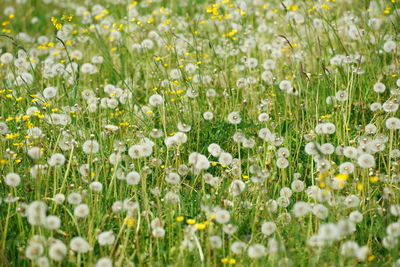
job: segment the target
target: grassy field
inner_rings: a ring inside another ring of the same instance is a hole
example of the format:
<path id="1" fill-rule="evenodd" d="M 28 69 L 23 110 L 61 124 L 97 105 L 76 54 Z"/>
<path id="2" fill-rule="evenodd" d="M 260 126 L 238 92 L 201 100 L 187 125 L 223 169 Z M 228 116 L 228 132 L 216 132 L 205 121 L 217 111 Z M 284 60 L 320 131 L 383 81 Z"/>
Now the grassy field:
<path id="1" fill-rule="evenodd" d="M 400 5 L 398 0 L 322 0 L 318 1 L 210 0 L 155 0 L 139 1 L 117 0 L 0 0 L 0 266 L 328 266 L 400 266 L 400 110 Z"/>

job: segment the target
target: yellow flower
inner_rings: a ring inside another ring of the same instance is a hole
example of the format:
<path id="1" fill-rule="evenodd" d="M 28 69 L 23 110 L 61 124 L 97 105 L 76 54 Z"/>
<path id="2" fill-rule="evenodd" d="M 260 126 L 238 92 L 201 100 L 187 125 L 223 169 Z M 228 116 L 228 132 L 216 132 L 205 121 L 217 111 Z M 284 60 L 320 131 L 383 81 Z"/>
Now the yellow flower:
<path id="1" fill-rule="evenodd" d="M 342 174 L 344 173 L 336 175 L 336 178 L 340 180 L 346 180 L 350 177 L 349 176 L 348 174 Z"/>
<path id="2" fill-rule="evenodd" d="M 363 184 L 362 183 L 358 183 L 357 185 L 357 189 L 360 191 L 363 190 Z"/>
<path id="3" fill-rule="evenodd" d="M 369 180 L 371 183 L 375 183 L 379 181 L 379 177 L 377 176 L 373 176 L 369 178 Z"/>
<path id="4" fill-rule="evenodd" d="M 318 175 L 318 179 L 321 180 L 329 175 L 331 173 L 328 171 L 324 173 L 319 173 Z"/>
<path id="5" fill-rule="evenodd" d="M 192 219 L 187 219 L 186 222 L 187 224 L 192 225 L 196 223 L 196 220 Z"/>
<path id="6" fill-rule="evenodd" d="M 125 218 L 125 222 L 129 227 L 133 227 L 135 223 L 135 222 L 134 218 L 130 217 L 126 217 L 128 218 Z"/>
<path id="7" fill-rule="evenodd" d="M 199 230 L 204 230 L 206 227 L 207 226 L 203 223 L 197 223 L 195 226 L 196 229 Z"/>
<path id="8" fill-rule="evenodd" d="M 182 216 L 178 216 L 176 219 L 177 222 L 182 222 L 184 219 L 184 217 Z"/>

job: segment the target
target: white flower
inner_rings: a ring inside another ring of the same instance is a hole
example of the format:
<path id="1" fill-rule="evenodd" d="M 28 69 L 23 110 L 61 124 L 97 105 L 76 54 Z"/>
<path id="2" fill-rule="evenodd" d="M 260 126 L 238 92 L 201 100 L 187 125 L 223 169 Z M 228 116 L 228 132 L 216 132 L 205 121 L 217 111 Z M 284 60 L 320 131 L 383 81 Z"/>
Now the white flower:
<path id="1" fill-rule="evenodd" d="M 227 210 L 221 209 L 217 211 L 215 215 L 217 217 L 215 218 L 217 222 L 221 224 L 225 224 L 225 223 L 229 222 L 230 218 L 230 214 Z"/>
<path id="2" fill-rule="evenodd" d="M 331 134 L 335 133 L 336 129 L 336 126 L 332 123 L 324 123 L 322 127 L 322 133 L 325 134 Z"/>
<path id="3" fill-rule="evenodd" d="M 397 46 L 397 45 L 394 41 L 390 40 L 389 40 L 384 43 L 383 50 L 388 53 L 394 52 L 396 50 Z"/>
<path id="4" fill-rule="evenodd" d="M 260 113 L 258 116 L 258 120 L 261 122 L 267 122 L 269 119 L 269 115 L 266 113 Z"/>
<path id="5" fill-rule="evenodd" d="M 262 67 L 266 70 L 270 70 L 275 69 L 275 61 L 271 59 L 268 59 L 264 61 L 262 66 L 264 66 Z"/>
<path id="6" fill-rule="evenodd" d="M 46 99 L 50 99 L 55 97 L 56 95 L 57 97 L 57 87 L 48 87 L 43 90 L 43 95 Z"/>
<path id="7" fill-rule="evenodd" d="M 47 228 L 52 230 L 56 230 L 56 229 L 60 228 L 61 222 L 60 218 L 57 216 L 51 215 L 46 217 L 45 226 Z"/>
<path id="8" fill-rule="evenodd" d="M 280 157 L 276 160 L 276 166 L 281 169 L 284 169 L 288 167 L 289 166 L 289 162 L 286 158 Z"/>
<path id="9" fill-rule="evenodd" d="M 132 171 L 127 174 L 125 178 L 126 182 L 130 185 L 135 185 L 139 184 L 141 177 L 139 173 L 135 171 Z"/>
<path id="10" fill-rule="evenodd" d="M 172 172 L 168 174 L 165 179 L 167 183 L 169 183 L 173 185 L 175 185 L 179 184 L 179 183 L 181 179 L 180 175 L 178 173 Z"/>
<path id="11" fill-rule="evenodd" d="M 396 130 L 400 129 L 400 119 L 395 117 L 391 117 L 387 119 L 385 123 L 386 127 L 390 130 Z"/>
<path id="12" fill-rule="evenodd" d="M 303 182 L 300 180 L 296 180 L 294 181 L 293 181 L 291 185 L 291 189 L 295 192 L 301 192 L 303 191 L 305 187 L 304 182 Z"/>
<path id="13" fill-rule="evenodd" d="M 213 248 L 217 248 L 217 249 L 222 247 L 222 240 L 220 236 L 210 236 L 209 239 L 210 246 Z"/>
<path id="14" fill-rule="evenodd" d="M 44 225 L 46 221 L 46 216 L 47 206 L 44 202 L 40 201 L 34 201 L 28 205 L 26 212 L 26 214 L 28 218 L 28 222 L 32 225 Z"/>
<path id="15" fill-rule="evenodd" d="M 286 80 L 284 80 L 279 83 L 279 88 L 282 90 L 290 90 L 292 89 L 292 85 L 290 81 Z"/>
<path id="16" fill-rule="evenodd" d="M 42 157 L 43 153 L 40 147 L 33 147 L 27 150 L 29 151 L 27 152 L 29 157 L 35 160 L 40 159 Z"/>
<path id="17" fill-rule="evenodd" d="M 40 256 L 44 253 L 44 249 L 43 245 L 37 242 L 30 242 L 30 244 L 26 247 L 25 252 L 26 257 L 32 260 L 39 257 Z"/>
<path id="18" fill-rule="evenodd" d="M 334 153 L 335 149 L 335 148 L 332 144 L 328 143 L 327 143 L 320 145 L 320 150 L 322 153 L 322 154 L 326 155 L 330 155 Z"/>
<path id="19" fill-rule="evenodd" d="M 98 70 L 96 66 L 90 63 L 84 63 L 81 67 L 80 69 L 83 74 L 95 74 Z"/>
<path id="20" fill-rule="evenodd" d="M 328 223 L 320 225 L 318 232 L 319 239 L 320 238 L 326 241 L 330 241 L 339 239 L 340 235 L 339 229 L 338 228 L 335 224 L 331 223 Z"/>
<path id="21" fill-rule="evenodd" d="M 215 157 L 219 157 L 220 153 L 221 155 L 222 150 L 220 146 L 217 144 L 213 143 L 208 146 L 208 151 L 211 155 Z"/>
<path id="22" fill-rule="evenodd" d="M 360 203 L 360 200 L 358 196 L 354 195 L 350 195 L 345 198 L 345 202 L 346 206 L 351 208 L 358 207 Z"/>
<path id="23" fill-rule="evenodd" d="M 177 128 L 178 126 L 179 131 L 184 132 L 189 132 L 191 130 L 191 126 L 183 123 L 182 122 L 178 122 Z"/>
<path id="24" fill-rule="evenodd" d="M 289 198 L 292 196 L 292 191 L 291 189 L 287 187 L 282 187 L 284 188 L 281 188 L 280 192 L 280 196 L 284 197 Z"/>
<path id="25" fill-rule="evenodd" d="M 232 112 L 228 114 L 228 122 L 232 124 L 240 124 L 241 120 L 242 120 L 240 116 L 239 112 Z"/>
<path id="26" fill-rule="evenodd" d="M 146 39 L 142 41 L 141 46 L 146 49 L 152 49 L 154 46 L 154 42 L 150 39 Z"/>
<path id="27" fill-rule="evenodd" d="M 100 258 L 95 265 L 95 267 L 112 267 L 113 265 L 112 260 L 108 258 L 104 257 L 105 258 Z"/>
<path id="28" fill-rule="evenodd" d="M 54 194 L 53 201 L 58 204 L 62 204 L 65 200 L 65 195 L 60 193 L 55 195 Z"/>
<path id="29" fill-rule="evenodd" d="M 210 163 L 208 159 L 203 155 L 199 153 L 195 152 L 194 152 L 189 155 L 189 163 L 193 164 L 194 171 L 197 173 L 198 172 L 202 170 L 206 170 L 210 167 Z"/>
<path id="30" fill-rule="evenodd" d="M 85 141 L 82 147 L 84 152 L 84 153 L 89 154 L 94 154 L 98 152 L 100 148 L 100 147 L 99 143 L 95 140 L 89 140 Z"/>
<path id="31" fill-rule="evenodd" d="M 238 241 L 236 241 L 232 243 L 231 248 L 232 253 L 238 255 L 242 254 L 244 251 L 245 253 L 246 245 L 244 242 Z"/>
<path id="32" fill-rule="evenodd" d="M 69 194 L 67 199 L 68 203 L 72 204 L 73 205 L 77 205 L 81 203 L 82 199 L 82 195 L 78 193 L 74 192 L 73 192 Z"/>
<path id="33" fill-rule="evenodd" d="M 345 174 L 350 174 L 354 172 L 355 167 L 353 163 L 349 162 L 345 162 L 341 164 L 340 164 L 339 168 L 339 172 Z"/>
<path id="34" fill-rule="evenodd" d="M 103 232 L 98 235 L 98 241 L 101 247 L 102 246 L 109 245 L 113 245 L 115 240 L 115 236 L 113 232 L 111 231 L 105 231 L 107 232 Z"/>
<path id="35" fill-rule="evenodd" d="M 176 194 L 172 192 L 167 192 L 165 195 L 165 201 L 168 203 L 179 203 L 180 201 L 179 195 Z"/>
<path id="36" fill-rule="evenodd" d="M 72 238 L 69 245 L 72 250 L 79 253 L 86 253 L 90 250 L 90 246 L 88 242 L 84 239 L 81 237 L 75 237 L 73 238 Z"/>
<path id="37" fill-rule="evenodd" d="M 328 210 L 324 205 L 320 204 L 316 204 L 312 209 L 313 214 L 320 219 L 326 219 L 328 215 Z"/>
<path id="38" fill-rule="evenodd" d="M 15 187 L 19 185 L 21 180 L 20 176 L 18 174 L 14 173 L 8 173 L 5 178 L 5 182 L 8 186 Z"/>
<path id="39" fill-rule="evenodd" d="M 354 211 L 350 213 L 349 216 L 350 221 L 357 223 L 360 223 L 363 219 L 363 214 L 361 212 L 357 211 Z"/>
<path id="40" fill-rule="evenodd" d="M 3 54 L 0 57 L 0 62 L 4 64 L 8 64 L 12 62 L 14 58 L 14 57 L 11 53 L 7 52 Z"/>
<path id="41" fill-rule="evenodd" d="M 341 90 L 337 92 L 336 92 L 335 96 L 336 100 L 340 102 L 344 102 L 348 100 L 348 93 L 345 91 Z"/>
<path id="42" fill-rule="evenodd" d="M 145 157 L 147 157 L 151 155 L 153 150 L 152 151 L 152 146 L 148 144 L 142 144 L 140 145 L 134 145 L 129 148 L 128 153 L 131 158 L 135 159 Z"/>
<path id="43" fill-rule="evenodd" d="M 165 230 L 161 227 L 155 227 L 152 232 L 152 235 L 157 238 L 163 238 L 165 235 Z"/>
<path id="44" fill-rule="evenodd" d="M 243 181 L 239 180 L 233 180 L 230 185 L 229 188 L 229 193 L 233 196 L 237 196 L 241 194 L 245 189 L 245 183 Z"/>
<path id="45" fill-rule="evenodd" d="M 400 205 L 396 204 L 394 204 L 390 206 L 390 213 L 394 216 L 400 216 Z"/>
<path id="46" fill-rule="evenodd" d="M 258 258 L 262 257 L 266 255 L 266 249 L 263 245 L 259 244 L 253 244 L 255 245 L 251 245 L 248 249 L 248 256 L 251 258 Z"/>
<path id="47" fill-rule="evenodd" d="M 375 92 L 379 93 L 383 93 L 385 91 L 386 87 L 383 83 L 379 82 L 378 82 L 374 84 L 373 89 Z"/>
<path id="48" fill-rule="evenodd" d="M 89 214 L 89 209 L 88 205 L 84 204 L 79 204 L 81 205 L 76 206 L 74 210 L 74 215 L 77 217 L 84 218 L 88 216 Z"/>
<path id="49" fill-rule="evenodd" d="M 261 230 L 263 234 L 268 236 L 272 234 L 276 231 L 277 228 L 275 223 L 273 222 L 264 222 L 261 227 Z"/>
<path id="50" fill-rule="evenodd" d="M 61 261 L 66 255 L 67 253 L 67 249 L 66 245 L 62 242 L 58 240 L 57 240 L 52 244 L 50 245 L 49 250 L 49 257 L 53 260 L 57 261 Z"/>
<path id="51" fill-rule="evenodd" d="M 48 161 L 48 164 L 51 166 L 60 166 L 64 164 L 66 159 L 64 155 L 60 153 L 55 153 L 55 155 L 54 153 Z"/>
<path id="52" fill-rule="evenodd" d="M 41 256 L 43 257 L 39 257 L 36 261 L 36 264 L 41 267 L 50 267 L 50 263 L 48 258 L 45 256 Z"/>
<path id="53" fill-rule="evenodd" d="M 293 207 L 293 212 L 296 217 L 302 217 L 308 214 L 309 210 L 309 203 L 301 201 L 297 202 L 296 202 Z"/>
<path id="54" fill-rule="evenodd" d="M 203 113 L 203 118 L 206 120 L 212 120 L 214 116 L 212 112 L 211 111 L 207 111 Z"/>
<path id="55" fill-rule="evenodd" d="M 375 167 L 375 159 L 373 155 L 366 153 L 362 153 L 364 154 L 359 155 L 357 161 L 358 165 L 362 168 L 371 168 Z"/>
<path id="56" fill-rule="evenodd" d="M 218 160 L 221 165 L 230 165 L 232 162 L 233 158 L 231 154 L 226 152 L 221 152 L 223 153 L 220 153 Z"/>
<path id="57" fill-rule="evenodd" d="M 1 134 L 3 135 L 8 133 L 9 132 L 7 124 L 3 122 L 0 122 L 0 134 Z"/>
<path id="58" fill-rule="evenodd" d="M 163 97 L 162 96 L 158 94 L 153 94 L 155 95 L 150 96 L 149 100 L 149 104 L 153 106 L 157 106 L 162 104 L 164 101 Z"/>
<path id="59" fill-rule="evenodd" d="M 343 256 L 350 257 L 355 257 L 358 249 L 359 249 L 359 245 L 354 241 L 345 241 L 341 246 L 341 253 Z"/>
<path id="60" fill-rule="evenodd" d="M 313 142 L 310 142 L 306 144 L 305 148 L 305 152 L 309 155 L 316 155 L 320 153 L 320 150 L 319 145 Z"/>
<path id="61" fill-rule="evenodd" d="M 398 237 L 400 236 L 400 222 L 397 222 L 389 224 L 387 228 L 386 227 L 386 232 L 389 236 Z"/>

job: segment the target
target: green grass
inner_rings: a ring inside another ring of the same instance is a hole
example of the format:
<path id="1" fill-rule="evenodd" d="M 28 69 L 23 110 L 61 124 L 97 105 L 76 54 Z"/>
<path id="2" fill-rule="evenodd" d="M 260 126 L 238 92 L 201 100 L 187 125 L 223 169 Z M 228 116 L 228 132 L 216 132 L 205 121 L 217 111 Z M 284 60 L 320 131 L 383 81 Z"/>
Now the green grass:
<path id="1" fill-rule="evenodd" d="M 394 210 L 399 203 L 400 158 L 389 155 L 399 150 L 399 131 L 387 129 L 384 122 L 391 117 L 399 118 L 399 111 L 370 110 L 373 102 L 384 104 L 388 99 L 399 105 L 399 5 L 397 0 L 345 1 L 227 1 L 213 2 L 206 0 L 180 1 L 94 1 L 89 5 L 82 0 L 56 1 L 47 4 L 40 0 L 33 0 L 18 4 L 14 1 L 6 1 L 0 5 L 0 124 L 0 156 L 0 266 L 47 266 L 42 261 L 48 261 L 49 266 L 93 266 L 102 258 L 108 258 L 117 266 L 399 266 L 399 245 L 385 246 L 385 238 L 392 236 L 398 243 L 399 235 L 389 229 L 400 221 Z M 358 157 L 351 159 L 339 153 L 311 156 L 304 151 L 308 142 L 354 147 L 373 155 L 376 165 L 365 169 L 357 163 Z M 327 224 L 347 219 L 352 211 L 361 211 L 364 220 L 354 223 L 355 231 L 318 247 L 308 243 Z M 61 227 L 51 230 L 46 224 L 30 225 L 26 212 L 29 204 L 39 200 L 47 205 L 45 216 L 55 215 L 61 220 Z M 305 189 L 290 196 L 288 205 L 278 206 L 274 212 L 270 210 L 272 200 L 280 201 L 281 189 L 292 185 L 296 175 L 304 183 Z M 299 201 L 323 205 L 328 211 L 326 218 L 319 218 L 311 212 L 298 218 L 293 206 Z M 75 206 L 66 201 L 71 192 L 78 192 L 91 211 L 85 219 L 74 215 Z M 147 137 L 154 143 L 152 155 L 136 159 L 129 157 L 130 146 L 142 143 Z M 62 153 L 66 160 L 62 166 L 50 166 L 35 178 L 29 173 L 36 164 L 46 164 L 54 153 Z M 178 121 L 191 126 L 185 143 L 167 147 L 164 140 L 178 132 Z M 355 170 L 346 179 L 344 187 L 337 190 L 331 181 L 340 178 L 339 166 L 345 162 L 354 162 Z M 189 161 L 191 152 L 203 153 L 210 163 L 209 169 L 196 172 Z M 207 149 L 214 142 L 234 158 L 234 163 L 223 165 Z M 343 247 L 349 240 L 369 249 L 365 255 L 344 255 Z M 378 153 L 359 145 L 363 138 L 377 141 L 382 135 L 388 137 L 379 144 L 386 147 Z M 164 181 L 169 172 L 178 172 L 180 165 L 187 165 L 188 171 L 175 186 Z M 112 208 L 115 203 L 126 199 L 137 202 L 137 210 L 118 212 Z M 57 261 L 49 250 L 56 239 L 65 244 L 67 249 L 61 260 Z M 45 66 L 50 68 L 59 62 L 64 69 L 71 63 L 78 67 L 68 74 L 50 75 Z M 70 245 L 71 239 L 78 236 L 88 241 L 89 251 L 80 253 Z M 281 144 L 263 140 L 257 135 L 263 127 L 282 139 Z M 116 238 L 110 245 L 100 246 L 97 234 L 112 230 Z M 288 167 L 280 169 L 277 162 L 280 147 L 289 149 Z M 337 127 L 334 134 L 317 134 L 316 125 L 332 122 Z M 263 80 L 263 61 L 273 58 L 272 81 Z M 95 55 L 103 57 L 103 63 L 93 63 L 98 71 L 91 75 L 82 71 Z M 246 148 L 233 139 L 238 132 L 255 141 L 253 148 Z M 100 150 L 94 154 L 84 153 L 83 142 L 96 139 Z M 140 172 L 141 180 L 137 185 L 128 185 L 123 178 L 130 171 Z M 71 120 L 64 125 L 52 124 L 47 116 L 64 113 Z M 252 258 L 250 246 L 261 243 L 268 251 L 259 258 Z M 307 191 L 318 187 L 322 194 L 332 194 L 330 201 L 310 197 Z M 161 219 L 165 236 L 156 238 L 151 221 Z M 229 223 L 218 223 L 216 206 L 230 213 Z M 277 229 L 270 237 L 263 233 L 262 224 L 270 221 L 275 222 Z M 357 195 L 361 201 L 357 207 L 349 207 L 343 202 L 348 195 Z M 232 194 L 232 181 L 243 181 L 246 189 L 236 196 Z M 58 88 L 55 98 L 44 99 L 40 94 L 49 86 Z M 111 163 L 110 155 L 116 151 L 115 142 L 121 142 L 125 150 L 119 152 L 120 160 Z M 235 241 L 245 242 L 246 249 L 239 255 L 230 250 Z M 40 146 L 43 154 L 38 160 L 28 156 L 28 149 Z M 336 66 L 330 60 L 339 54 L 348 59 L 362 57 Z M 290 81 L 297 95 L 279 89 L 282 80 Z M 165 100 L 161 105 L 152 106 L 148 99 L 157 92 Z M 22 180 L 14 188 L 7 179 L 9 173 L 17 173 Z M 227 118 L 231 112 L 239 112 L 242 122 L 233 125 Z M 259 184 L 254 180 L 256 167 L 268 174 Z M 26 249 L 33 244 L 39 244 L 44 251 L 35 256 Z M 216 186 L 208 185 L 204 178 L 206 172 L 219 179 Z M 268 245 L 274 237 L 283 247 L 274 253 Z M 74 149 L 63 150 L 60 146 L 68 134 Z M 319 156 L 331 164 L 326 172 L 318 168 Z M 89 185 L 96 180 L 104 186 L 102 192 L 94 192 Z M 340 89 L 348 93 L 348 99 L 342 102 L 334 98 Z M 33 80 L 16 82 L 16 77 L 22 73 L 30 73 Z M 379 80 L 387 87 L 380 95 L 372 89 Z M 134 48 L 148 38 L 153 41 L 153 48 Z M 35 139 L 27 133 L 36 126 L 44 135 Z M 209 239 L 212 235 L 221 237 L 221 246 L 213 247 Z M 94 97 L 89 102 L 81 95 L 86 88 L 92 90 Z M 377 128 L 376 133 L 367 134 L 364 127 L 372 122 Z M 178 195 L 179 202 L 169 204 L 166 193 Z M 54 200 L 55 194 L 64 194 L 66 200 L 58 205 Z M 159 139 L 151 136 L 154 127 L 164 134 Z M 265 112 L 270 116 L 267 122 L 259 121 L 258 115 Z M 103 90 L 109 83 L 119 90 L 109 93 Z M 215 117 L 206 121 L 202 114 L 210 110 Z M 391 51 L 386 48 L 390 39 L 398 46 Z M 233 234 L 226 233 L 227 224 L 237 228 Z M 350 27 L 354 27 L 364 36 L 351 35 Z M 89 164 L 88 174 L 82 174 L 79 167 Z M 249 59 L 259 62 L 253 67 L 245 67 Z M 104 12 L 94 13 L 95 4 L 101 5 Z M 105 130 L 106 125 L 118 126 L 115 132 Z M 380 28 L 374 28 L 372 19 L 380 19 Z M 209 89 L 215 89 L 216 96 L 208 97 Z M 282 217 L 290 214 L 291 220 L 285 223 Z M 38 112 L 27 113 L 30 107 L 36 107 Z M 5 53 L 14 56 L 8 64 Z M 187 71 L 191 64 L 197 66 L 193 72 Z M 120 102 L 120 93 L 130 96 Z M 178 71 L 180 77 L 173 77 L 173 69 Z M 116 100 L 116 106 L 106 106 Z M 314 24 L 317 18 L 323 25 Z"/>

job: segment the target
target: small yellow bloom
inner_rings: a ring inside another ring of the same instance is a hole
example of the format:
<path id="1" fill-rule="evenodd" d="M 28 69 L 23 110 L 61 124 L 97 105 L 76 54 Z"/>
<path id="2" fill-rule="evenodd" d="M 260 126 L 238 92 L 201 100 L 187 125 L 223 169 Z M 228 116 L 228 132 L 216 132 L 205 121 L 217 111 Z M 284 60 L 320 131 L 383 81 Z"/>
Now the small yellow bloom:
<path id="1" fill-rule="evenodd" d="M 341 173 L 343 174 L 340 174 L 336 175 L 336 178 L 340 180 L 346 180 L 350 177 L 349 176 L 348 174 Z"/>
<path id="2" fill-rule="evenodd" d="M 198 230 L 204 230 L 206 227 L 207 226 L 203 223 L 197 223 L 196 225 L 195 223 L 195 228 Z"/>
<path id="3" fill-rule="evenodd" d="M 369 178 L 369 180 L 371 183 L 375 183 L 379 181 L 379 177 L 377 176 L 373 176 Z"/>
<path id="4" fill-rule="evenodd" d="M 196 223 L 196 220 L 194 219 L 187 219 L 186 222 L 187 224 L 192 225 Z"/>
<path id="5" fill-rule="evenodd" d="M 177 222 L 182 222 L 184 219 L 184 217 L 182 216 L 178 216 L 176 219 Z"/>
<path id="6" fill-rule="evenodd" d="M 364 187 L 362 183 L 358 183 L 357 185 L 357 189 L 360 191 L 363 190 L 363 186 Z"/>
<path id="7" fill-rule="evenodd" d="M 126 217 L 128 218 L 125 218 L 125 222 L 129 227 L 133 227 L 135 223 L 135 222 L 134 218 L 130 217 Z"/>

